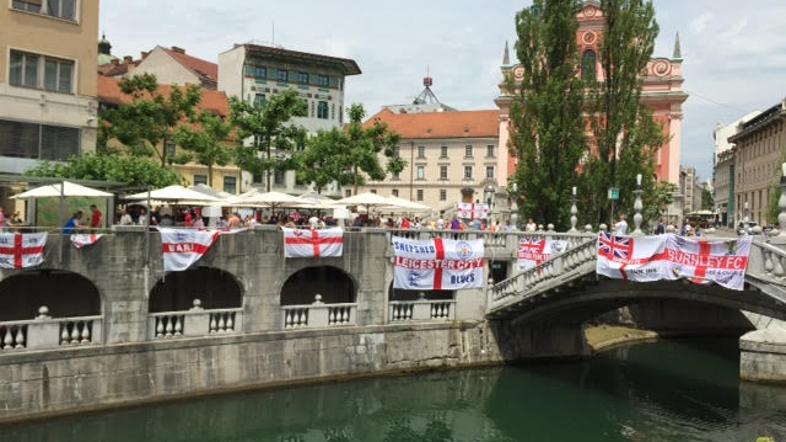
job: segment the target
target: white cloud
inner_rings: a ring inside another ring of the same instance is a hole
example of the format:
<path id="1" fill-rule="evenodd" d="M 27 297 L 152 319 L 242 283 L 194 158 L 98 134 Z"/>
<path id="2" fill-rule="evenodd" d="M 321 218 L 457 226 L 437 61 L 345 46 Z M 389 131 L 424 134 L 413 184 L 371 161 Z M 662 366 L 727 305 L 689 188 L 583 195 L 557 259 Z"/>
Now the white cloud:
<path id="1" fill-rule="evenodd" d="M 696 34 L 700 34 L 704 32 L 713 20 L 715 16 L 712 12 L 704 12 L 696 18 L 690 22 L 690 29 Z"/>

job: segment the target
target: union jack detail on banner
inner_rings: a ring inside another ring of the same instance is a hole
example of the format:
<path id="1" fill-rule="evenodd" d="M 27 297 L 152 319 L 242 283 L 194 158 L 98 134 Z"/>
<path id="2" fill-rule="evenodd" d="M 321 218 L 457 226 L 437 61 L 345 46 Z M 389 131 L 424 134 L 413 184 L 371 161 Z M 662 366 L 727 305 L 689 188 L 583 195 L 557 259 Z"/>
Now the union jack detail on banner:
<path id="1" fill-rule="evenodd" d="M 614 236 L 609 233 L 602 232 L 599 241 L 599 254 L 609 259 L 620 260 L 624 261 L 629 259 L 633 251 L 633 239 L 624 237 Z"/>

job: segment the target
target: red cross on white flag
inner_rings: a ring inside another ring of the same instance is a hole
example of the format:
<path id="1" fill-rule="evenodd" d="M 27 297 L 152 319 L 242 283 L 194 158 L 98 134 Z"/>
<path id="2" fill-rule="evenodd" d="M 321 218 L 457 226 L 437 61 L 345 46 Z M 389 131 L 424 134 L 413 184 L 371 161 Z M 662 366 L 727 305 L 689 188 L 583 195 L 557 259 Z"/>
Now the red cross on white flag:
<path id="1" fill-rule="evenodd" d="M 47 233 L 31 233 L 27 234 L 17 233 L 0 233 L 0 268 L 9 269 L 19 269 L 37 266 L 44 262 L 44 254 L 47 237 Z"/>
<path id="2" fill-rule="evenodd" d="M 299 258 L 339 257 L 343 255 L 343 229 L 339 228 L 319 229 L 295 229 L 283 228 L 284 238 L 284 249 L 286 258 Z"/>

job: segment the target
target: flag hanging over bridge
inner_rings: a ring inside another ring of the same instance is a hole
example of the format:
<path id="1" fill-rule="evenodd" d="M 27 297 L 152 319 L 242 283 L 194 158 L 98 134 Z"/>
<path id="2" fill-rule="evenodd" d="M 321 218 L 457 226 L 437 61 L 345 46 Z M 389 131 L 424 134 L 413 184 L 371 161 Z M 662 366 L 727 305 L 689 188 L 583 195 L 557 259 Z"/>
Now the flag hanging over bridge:
<path id="1" fill-rule="evenodd" d="M 47 238 L 47 233 L 20 233 L 0 233 L 0 268 L 7 269 L 20 269 L 38 266 L 44 261 L 44 255 Z"/>
<path id="2" fill-rule="evenodd" d="M 342 228 L 315 229 L 297 229 L 283 228 L 285 258 L 304 258 L 339 257 L 343 256 L 343 240 L 344 232 Z"/>
<path id="3" fill-rule="evenodd" d="M 96 243 L 105 235 L 102 234 L 73 234 L 70 236 L 70 240 L 73 246 L 78 249 L 82 249 L 88 246 L 94 245 Z"/>
<path id="4" fill-rule="evenodd" d="M 430 240 L 414 240 L 398 237 L 392 237 L 392 243 L 395 255 L 394 280 L 394 288 L 409 290 L 451 290 L 477 288 L 482 288 L 484 283 L 484 243 L 482 239 L 476 240 L 456 240 L 437 238 Z"/>
<path id="5" fill-rule="evenodd" d="M 696 284 L 709 284 L 714 283 L 733 290 L 743 290 L 745 273 L 747 268 L 752 241 L 750 237 L 731 240 L 695 240 L 678 236 L 673 234 L 641 237 L 624 237 L 614 236 L 604 232 L 599 235 L 596 273 L 612 278 L 641 282 L 668 280 L 687 279 Z"/>
<path id="6" fill-rule="evenodd" d="M 164 271 L 168 272 L 173 271 L 183 271 L 187 269 L 205 255 L 210 248 L 220 236 L 221 232 L 214 230 L 177 229 L 167 228 L 159 228 L 163 250 Z"/>
<path id="7" fill-rule="evenodd" d="M 558 240 L 532 237 L 534 238 L 525 238 L 520 241 L 517 260 L 519 270 L 527 270 L 536 267 L 552 258 L 555 255 L 561 253 L 566 250 L 568 246 L 568 242 L 564 240 Z"/>
<path id="8" fill-rule="evenodd" d="M 490 209 L 488 204 L 484 203 L 462 203 L 457 204 L 457 217 L 464 219 L 488 219 L 490 213 Z"/>

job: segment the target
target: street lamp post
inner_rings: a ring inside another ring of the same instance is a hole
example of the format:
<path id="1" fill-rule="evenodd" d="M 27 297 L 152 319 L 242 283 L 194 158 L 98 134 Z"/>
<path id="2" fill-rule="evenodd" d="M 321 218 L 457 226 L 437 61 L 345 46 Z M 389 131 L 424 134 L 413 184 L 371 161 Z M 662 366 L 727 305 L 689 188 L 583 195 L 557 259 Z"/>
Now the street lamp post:
<path id="1" fill-rule="evenodd" d="M 637 182 L 637 188 L 634 192 L 635 196 L 634 208 L 635 212 L 634 219 L 635 230 L 632 232 L 632 236 L 643 236 L 644 234 L 641 229 L 641 225 L 643 221 L 643 217 L 642 213 L 643 208 L 643 204 L 641 196 L 643 192 L 641 187 L 642 181 L 642 175 L 638 174 L 636 178 Z"/>

